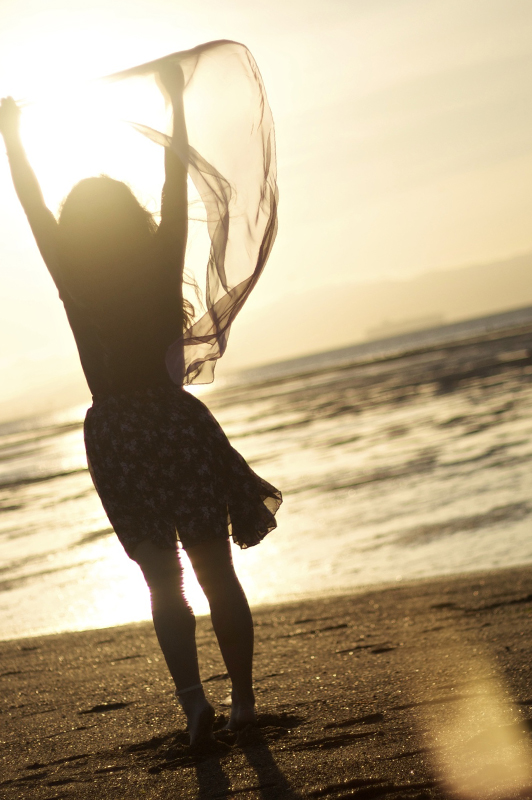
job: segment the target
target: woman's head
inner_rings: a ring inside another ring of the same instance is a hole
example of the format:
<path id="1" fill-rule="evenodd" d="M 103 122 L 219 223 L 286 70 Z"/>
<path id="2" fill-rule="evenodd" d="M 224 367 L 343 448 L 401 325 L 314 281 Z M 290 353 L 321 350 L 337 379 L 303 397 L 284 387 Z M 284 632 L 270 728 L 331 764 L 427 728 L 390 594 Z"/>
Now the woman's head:
<path id="1" fill-rule="evenodd" d="M 87 178 L 75 185 L 63 203 L 58 222 L 60 256 L 63 274 L 69 290 L 76 301 L 92 309 L 96 316 L 112 314 L 117 310 L 117 298 L 123 308 L 126 297 L 146 300 L 149 295 L 157 294 L 157 249 L 153 246 L 157 226 L 152 216 L 138 201 L 128 186 L 107 176 Z M 194 317 L 194 306 L 187 300 L 183 300 L 181 310 L 183 327 L 190 326 Z M 184 281 L 195 287 L 194 281 Z"/>
<path id="2" fill-rule="evenodd" d="M 148 267 L 150 250 L 157 227 L 151 215 L 137 200 L 127 185 L 106 176 L 100 176 L 81 180 L 71 191 L 63 203 L 58 222 L 60 254 L 67 279 L 79 292 L 92 294 L 91 288 L 102 281 L 109 286 L 127 276 L 131 279 L 137 270 Z"/>

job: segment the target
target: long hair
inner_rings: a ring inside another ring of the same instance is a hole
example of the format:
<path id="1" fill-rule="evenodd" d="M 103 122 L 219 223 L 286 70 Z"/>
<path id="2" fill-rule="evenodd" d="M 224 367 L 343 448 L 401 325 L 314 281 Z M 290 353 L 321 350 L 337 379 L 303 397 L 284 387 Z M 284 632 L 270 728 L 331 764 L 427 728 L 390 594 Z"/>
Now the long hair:
<path id="1" fill-rule="evenodd" d="M 58 221 L 60 258 L 66 283 L 74 298 L 83 305 L 90 308 L 105 305 L 106 301 L 126 296 L 131 288 L 140 292 L 157 278 L 155 236 L 158 226 L 149 211 L 141 205 L 129 187 L 123 182 L 102 175 L 82 180 L 76 184 L 62 204 Z M 183 327 L 190 325 L 194 316 L 194 308 L 189 301 L 183 300 Z"/>

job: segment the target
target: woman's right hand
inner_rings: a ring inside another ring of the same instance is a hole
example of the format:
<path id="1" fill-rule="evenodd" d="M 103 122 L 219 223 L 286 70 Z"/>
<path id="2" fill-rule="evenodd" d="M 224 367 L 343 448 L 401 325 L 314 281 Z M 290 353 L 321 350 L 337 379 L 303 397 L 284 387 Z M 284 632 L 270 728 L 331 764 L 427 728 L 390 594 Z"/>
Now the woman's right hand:
<path id="1" fill-rule="evenodd" d="M 158 71 L 158 77 L 161 83 L 164 88 L 172 98 L 182 96 L 184 90 L 185 84 L 183 72 L 179 63 L 174 63 L 167 61 L 161 65 Z"/>
<path id="2" fill-rule="evenodd" d="M 0 132 L 6 141 L 19 139 L 19 125 L 21 112 L 12 97 L 7 97 L 0 100 Z"/>

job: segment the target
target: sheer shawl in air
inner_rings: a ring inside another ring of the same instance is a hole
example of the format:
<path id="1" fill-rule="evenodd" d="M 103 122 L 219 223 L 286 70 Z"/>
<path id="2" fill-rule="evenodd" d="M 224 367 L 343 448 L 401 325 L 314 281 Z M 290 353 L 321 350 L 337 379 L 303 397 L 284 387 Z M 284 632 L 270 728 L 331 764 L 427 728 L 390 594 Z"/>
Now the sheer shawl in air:
<path id="1" fill-rule="evenodd" d="M 197 282 L 203 312 L 176 342 L 168 348 L 166 362 L 171 379 L 178 384 L 207 383 L 213 380 L 215 363 L 224 353 L 232 323 L 255 285 L 266 263 L 276 235 L 278 199 L 273 121 L 261 76 L 252 55 L 244 45 L 230 41 L 215 41 L 109 76 L 106 80 L 113 82 L 149 82 L 154 92 L 161 91 L 159 75 L 169 63 L 180 65 L 185 78 L 184 104 L 189 146 L 185 154 L 172 142 L 170 114 L 164 131 L 150 126 L 141 117 L 129 120 L 136 129 L 157 144 L 174 148 L 182 160 L 186 159 L 190 178 L 198 194 L 198 202 L 189 205 L 189 217 L 194 220 L 202 216 L 208 230 L 209 242 L 206 268 L 186 260 L 185 269 Z"/>

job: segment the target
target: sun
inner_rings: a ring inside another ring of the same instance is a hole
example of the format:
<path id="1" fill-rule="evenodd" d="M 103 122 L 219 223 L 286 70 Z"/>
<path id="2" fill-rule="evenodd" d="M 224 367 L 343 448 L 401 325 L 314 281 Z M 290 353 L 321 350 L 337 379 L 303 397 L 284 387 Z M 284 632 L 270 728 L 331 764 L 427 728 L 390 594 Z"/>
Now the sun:
<path id="1" fill-rule="evenodd" d="M 105 174 L 129 184 L 134 190 L 140 201 L 153 211 L 159 206 L 161 188 L 164 177 L 162 148 L 152 143 L 133 129 L 130 122 L 140 122 L 164 131 L 168 125 L 168 115 L 162 95 L 150 79 L 136 80 L 110 84 L 100 81 L 84 82 L 66 92 L 59 92 L 28 104 L 23 108 L 21 130 L 24 144 L 48 205 L 54 213 L 73 185 L 83 178 L 94 175 Z"/>
<path id="2" fill-rule="evenodd" d="M 69 63 L 69 73 L 65 74 L 64 64 L 47 61 L 37 46 L 32 52 L 33 63 L 17 74 L 12 93 L 22 104 L 21 134 L 24 146 L 43 193 L 46 204 L 57 217 L 63 201 L 77 182 L 91 176 L 106 175 L 127 184 L 140 202 L 158 220 L 164 178 L 164 148 L 137 132 L 132 122 L 167 134 L 171 132 L 171 112 L 153 74 L 130 76 L 124 80 L 109 81 L 95 76 L 105 74 L 97 68 L 105 66 L 94 60 L 91 70 L 82 56 Z M 211 246 L 203 201 L 189 178 L 189 226 L 185 267 L 188 275 L 193 276 L 199 286 L 204 287 Z M 196 309 L 196 319 L 205 312 L 204 304 L 197 298 L 194 289 L 185 284 L 185 293 Z M 135 67 L 138 63 L 126 47 L 121 57 L 114 53 L 114 65 Z M 154 51 L 153 55 L 161 57 L 165 52 Z M 37 70 L 35 65 L 43 63 L 43 70 Z M 193 98 L 187 97 L 186 102 L 191 103 Z"/>

